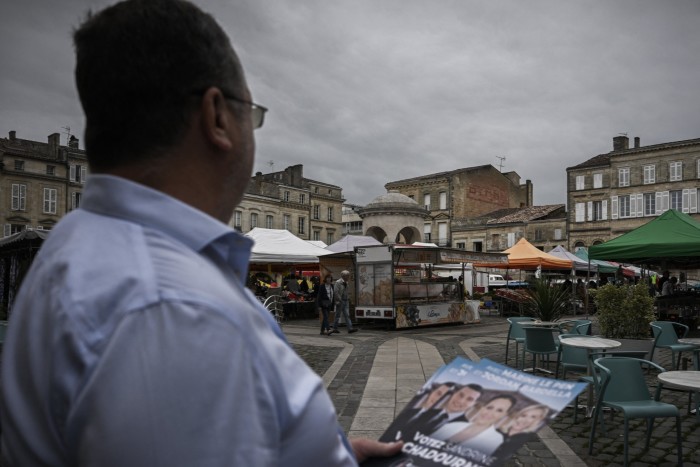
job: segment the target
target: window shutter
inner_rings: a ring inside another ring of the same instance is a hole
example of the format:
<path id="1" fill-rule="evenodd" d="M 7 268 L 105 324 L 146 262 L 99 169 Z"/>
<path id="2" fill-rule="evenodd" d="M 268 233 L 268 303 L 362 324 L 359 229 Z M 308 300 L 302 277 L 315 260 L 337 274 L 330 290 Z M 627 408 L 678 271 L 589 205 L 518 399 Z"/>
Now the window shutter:
<path id="1" fill-rule="evenodd" d="M 602 220 L 606 220 L 607 218 L 607 200 L 602 200 L 601 205 L 602 206 L 601 213 L 601 218 Z"/>
<path id="2" fill-rule="evenodd" d="M 71 194 L 71 209 L 76 209 L 76 194 L 77 193 L 73 192 Z"/>
<path id="3" fill-rule="evenodd" d="M 71 164 L 69 168 L 69 180 L 74 182 L 76 178 L 76 166 L 72 164 Z"/>
<path id="4" fill-rule="evenodd" d="M 690 202 L 689 197 L 690 199 L 690 190 L 688 189 L 683 189 L 682 196 L 682 212 L 685 213 L 689 213 Z"/>
<path id="5" fill-rule="evenodd" d="M 12 186 L 11 201 L 11 209 L 14 210 L 18 210 L 19 208 L 19 185 L 17 184 L 13 184 Z"/>
<path id="6" fill-rule="evenodd" d="M 696 189 L 690 189 L 689 192 L 689 213 L 697 213 L 698 211 L 697 200 L 698 190 Z"/>
<path id="7" fill-rule="evenodd" d="M 19 209 L 23 211 L 26 210 L 26 185 L 20 183 L 19 188 Z"/>
<path id="8" fill-rule="evenodd" d="M 587 219 L 588 221 L 592 221 L 593 219 L 593 204 L 590 200 L 588 203 L 587 201 Z"/>
<path id="9" fill-rule="evenodd" d="M 616 196 L 612 196 L 611 199 L 611 219 L 618 219 L 618 197 Z"/>
<path id="10" fill-rule="evenodd" d="M 11 224 L 4 224 L 3 228 L 4 230 L 3 236 L 6 237 L 10 235 L 11 235 Z"/>
<path id="11" fill-rule="evenodd" d="M 644 206 L 643 199 L 643 195 L 641 194 L 636 194 L 637 204 L 637 217 L 643 217 L 643 210 Z"/>
<path id="12" fill-rule="evenodd" d="M 576 203 L 575 208 L 575 222 L 584 222 L 585 210 L 585 204 L 583 203 Z"/>
<path id="13" fill-rule="evenodd" d="M 86 179 L 87 169 L 87 167 L 83 165 L 83 166 L 80 167 L 80 180 L 81 184 L 84 184 Z"/>
<path id="14" fill-rule="evenodd" d="M 630 201 L 630 212 L 629 216 L 632 217 L 636 217 L 637 208 L 636 195 L 632 193 L 629 197 Z"/>
<path id="15" fill-rule="evenodd" d="M 661 192 L 656 192 L 655 195 L 655 214 L 658 215 L 662 213 L 663 212 L 662 208 L 663 200 L 663 193 Z"/>

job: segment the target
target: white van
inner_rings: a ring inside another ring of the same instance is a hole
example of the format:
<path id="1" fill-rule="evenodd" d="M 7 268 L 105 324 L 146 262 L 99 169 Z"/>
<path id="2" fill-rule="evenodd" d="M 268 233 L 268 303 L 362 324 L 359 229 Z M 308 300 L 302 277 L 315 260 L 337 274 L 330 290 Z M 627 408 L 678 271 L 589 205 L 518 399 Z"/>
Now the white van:
<path id="1" fill-rule="evenodd" d="M 507 282 L 503 277 L 502 275 L 494 274 L 489 274 L 489 279 L 488 286 L 491 287 L 503 287 L 507 286 Z"/>

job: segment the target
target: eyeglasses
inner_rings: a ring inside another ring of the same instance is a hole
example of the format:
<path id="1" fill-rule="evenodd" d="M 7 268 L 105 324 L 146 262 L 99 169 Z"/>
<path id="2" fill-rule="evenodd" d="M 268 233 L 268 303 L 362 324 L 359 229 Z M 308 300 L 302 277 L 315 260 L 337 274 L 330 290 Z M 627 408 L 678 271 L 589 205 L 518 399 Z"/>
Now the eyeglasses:
<path id="1" fill-rule="evenodd" d="M 256 104 L 250 101 L 244 100 L 225 94 L 223 94 L 226 99 L 232 100 L 241 103 L 245 104 L 250 105 L 251 109 L 251 117 L 253 129 L 261 128 L 264 122 L 264 118 L 265 114 L 268 110 L 266 107 Z"/>
<path id="2" fill-rule="evenodd" d="M 244 104 L 250 105 L 251 109 L 251 118 L 253 129 L 261 128 L 264 122 L 264 118 L 265 114 L 268 110 L 267 108 L 261 105 L 256 104 L 250 101 L 245 100 L 234 97 L 222 91 L 223 95 L 226 99 L 235 101 Z M 196 91 L 191 94 L 199 96 L 205 91 Z"/>

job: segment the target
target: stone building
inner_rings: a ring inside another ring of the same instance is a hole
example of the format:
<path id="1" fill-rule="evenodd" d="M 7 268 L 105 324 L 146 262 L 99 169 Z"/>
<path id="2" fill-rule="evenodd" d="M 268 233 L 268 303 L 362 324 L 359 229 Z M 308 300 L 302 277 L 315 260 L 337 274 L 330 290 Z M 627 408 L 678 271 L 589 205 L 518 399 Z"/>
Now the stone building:
<path id="1" fill-rule="evenodd" d="M 422 241 L 435 243 L 441 246 L 453 246 L 452 235 L 452 223 L 456 220 L 467 220 L 498 209 L 533 206 L 533 188 L 530 179 L 521 185 L 520 176 L 515 172 L 502 173 L 490 164 L 428 175 L 402 180 L 390 182 L 385 185 L 386 191 L 396 191 L 414 200 L 428 211 L 428 216 L 422 224 Z"/>
<path id="2" fill-rule="evenodd" d="M 341 237 L 347 235 L 364 235 L 363 224 L 362 219 L 358 213 L 362 206 L 354 204 L 346 203 L 342 207 L 342 219 L 343 225 Z"/>
<path id="3" fill-rule="evenodd" d="M 629 147 L 628 136 L 613 137 L 613 151 L 598 155 L 567 169 L 567 202 L 569 207 L 568 224 L 569 250 L 601 243 L 635 229 L 669 209 L 675 209 L 687 213 L 700 220 L 698 212 L 698 190 L 700 186 L 700 139 L 687 140 L 646 146 L 641 146 L 639 137 L 635 138 L 633 147 Z"/>
<path id="4" fill-rule="evenodd" d="M 252 178 L 242 201 L 235 211 L 229 225 L 244 233 L 257 227 L 289 230 L 301 239 L 320 241 L 330 244 L 341 238 L 343 225 L 342 220 L 343 201 L 341 188 L 335 185 L 303 178 L 303 165 L 288 166 L 284 171 L 265 174 L 258 172 Z"/>
<path id="5" fill-rule="evenodd" d="M 475 251 L 499 252 L 511 247 L 521 238 L 525 238 L 536 247 L 546 252 L 559 245 L 566 245 L 566 215 L 565 204 L 534 206 L 520 208 L 510 208 L 498 210 L 470 219 L 461 219 L 452 221 L 452 240 L 455 247 Z"/>
<path id="6" fill-rule="evenodd" d="M 17 138 L 16 131 L 9 131 L 9 137 L 0 139 L 0 221 L 3 227 L 3 237 L 25 230 L 50 230 L 63 215 L 79 206 L 82 195 L 82 188 L 88 174 L 86 156 L 84 150 L 79 149 L 79 140 L 74 136 L 70 136 L 67 147 L 60 144 L 60 135 L 56 133 L 50 134 L 46 143 Z"/>

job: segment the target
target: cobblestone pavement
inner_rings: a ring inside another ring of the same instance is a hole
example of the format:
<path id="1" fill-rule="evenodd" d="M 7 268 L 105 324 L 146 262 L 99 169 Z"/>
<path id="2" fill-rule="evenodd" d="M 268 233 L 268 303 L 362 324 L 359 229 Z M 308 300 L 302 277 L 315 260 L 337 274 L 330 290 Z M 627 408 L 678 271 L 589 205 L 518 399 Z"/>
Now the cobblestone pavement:
<path id="1" fill-rule="evenodd" d="M 328 390 L 336 406 L 341 426 L 349 432 L 359 408 L 378 349 L 381 345 L 398 337 L 410 339 L 433 346 L 446 363 L 459 355 L 473 359 L 486 358 L 503 363 L 505 354 L 505 338 L 508 326 L 504 318 L 493 316 L 483 316 L 480 323 L 460 326 L 448 326 L 397 331 L 362 328 L 358 333 L 350 335 L 344 332 L 329 337 L 319 336 L 313 342 L 305 337 L 318 333 L 316 321 L 292 321 L 282 327 L 298 353 L 319 375 L 324 376 Z M 542 429 L 538 441 L 528 443 L 505 465 L 512 466 L 613 466 L 622 465 L 623 449 L 623 418 L 619 415 L 605 417 L 606 434 L 597 433 L 592 456 L 588 454 L 591 420 L 579 411 L 577 423 L 573 423 L 573 408 L 566 408 L 550 426 Z M 630 465 L 641 466 L 676 465 L 675 419 L 657 419 L 655 424 L 649 449 L 644 449 L 645 421 L 630 421 L 630 444 L 629 457 Z M 688 393 L 663 389 L 662 401 L 676 404 L 681 410 L 684 466 L 700 466 L 700 427 L 694 415 L 688 413 Z M 670 352 L 657 349 L 654 360 L 666 368 L 670 368 Z M 650 373 L 649 382 L 655 384 L 655 375 Z"/>

